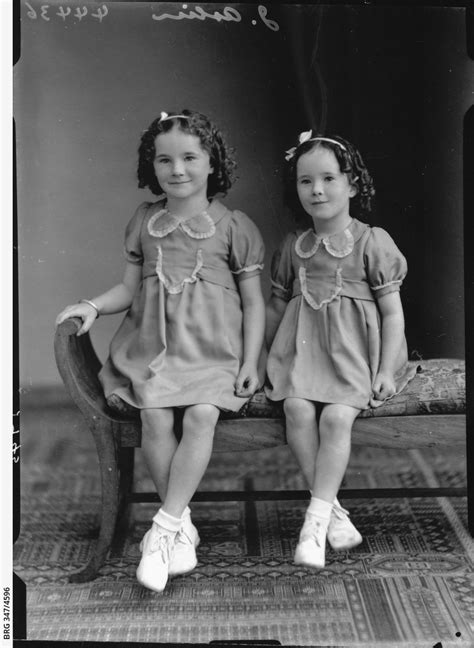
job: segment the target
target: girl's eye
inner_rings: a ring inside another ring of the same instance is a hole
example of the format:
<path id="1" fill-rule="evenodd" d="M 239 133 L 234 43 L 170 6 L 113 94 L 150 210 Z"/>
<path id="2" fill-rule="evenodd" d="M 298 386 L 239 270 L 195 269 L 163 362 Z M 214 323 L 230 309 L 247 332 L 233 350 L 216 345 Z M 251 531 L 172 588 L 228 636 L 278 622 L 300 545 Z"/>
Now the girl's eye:
<path id="1" fill-rule="evenodd" d="M 299 182 L 301 184 L 306 184 L 310 183 L 309 179 L 303 178 L 304 179 L 300 179 Z"/>
<path id="2" fill-rule="evenodd" d="M 160 159 L 155 159 L 155 162 L 158 163 L 165 163 L 169 162 L 169 159 L 165 158 L 158 158 Z"/>
<path id="3" fill-rule="evenodd" d="M 185 159 L 187 161 L 192 161 L 196 159 L 196 156 L 190 155 L 188 156 L 186 156 Z"/>
<path id="4" fill-rule="evenodd" d="M 330 176 L 328 176 L 324 179 L 327 181 L 331 181 L 334 180 L 334 177 Z"/>

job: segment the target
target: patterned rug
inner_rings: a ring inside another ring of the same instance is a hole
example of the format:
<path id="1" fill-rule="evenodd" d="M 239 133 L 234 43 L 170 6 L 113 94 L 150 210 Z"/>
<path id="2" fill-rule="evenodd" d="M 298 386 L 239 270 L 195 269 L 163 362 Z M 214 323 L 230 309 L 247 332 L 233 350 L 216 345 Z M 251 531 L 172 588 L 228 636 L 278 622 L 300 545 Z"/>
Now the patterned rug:
<path id="1" fill-rule="evenodd" d="M 83 584 L 68 584 L 68 575 L 85 564 L 97 533 L 100 488 L 98 467 L 93 443 L 78 414 L 68 407 L 53 408 L 27 409 L 22 418 L 22 510 L 21 535 L 14 547 L 14 568 L 26 585 L 27 636 L 28 640 L 205 644 L 212 641 L 277 640 L 282 645 L 446 648 L 453 646 L 474 647 L 473 543 L 466 529 L 466 502 L 465 498 L 346 500 L 353 518 L 364 538 L 362 545 L 347 553 L 328 550 L 326 568 L 318 572 L 292 564 L 292 558 L 306 503 L 299 501 L 193 503 L 193 518 L 201 537 L 198 566 L 191 574 L 173 579 L 161 596 L 139 587 L 134 576 L 139 557 L 138 544 L 157 508 L 152 504 L 134 504 L 130 530 L 117 538 L 109 558 L 95 581 Z M 348 487 L 465 486 L 465 457 L 458 451 L 394 451 L 355 447 L 344 485 Z M 202 490 L 238 490 L 251 480 L 256 489 L 304 489 L 288 447 L 251 453 L 215 455 L 201 486 Z M 137 490 L 152 490 L 141 459 L 137 456 Z"/>

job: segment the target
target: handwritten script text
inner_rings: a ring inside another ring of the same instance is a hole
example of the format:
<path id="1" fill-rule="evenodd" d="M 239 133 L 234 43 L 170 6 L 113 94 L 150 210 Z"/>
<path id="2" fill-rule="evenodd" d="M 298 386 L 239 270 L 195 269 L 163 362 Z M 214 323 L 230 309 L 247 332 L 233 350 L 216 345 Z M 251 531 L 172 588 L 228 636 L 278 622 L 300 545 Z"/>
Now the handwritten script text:
<path id="1" fill-rule="evenodd" d="M 166 20 L 198 20 L 203 21 L 207 19 L 213 20 L 217 22 L 241 22 L 242 17 L 239 11 L 232 7 L 227 6 L 219 11 L 209 12 L 197 5 L 192 9 L 188 10 L 186 3 L 181 6 L 187 11 L 180 11 L 176 14 L 165 13 L 159 14 L 152 14 L 152 18 L 157 21 Z M 264 24 L 273 31 L 279 31 L 279 26 L 277 22 L 267 18 L 268 10 L 264 5 L 258 5 L 258 12 L 261 19 Z"/>
<path id="2" fill-rule="evenodd" d="M 52 18 L 60 19 L 64 22 L 72 20 L 81 21 L 88 16 L 98 20 L 101 24 L 105 17 L 110 14 L 106 3 L 100 6 L 92 5 L 88 6 L 75 4 L 71 6 L 42 4 L 35 9 L 29 2 L 24 2 L 27 9 L 27 17 L 32 20 L 40 19 L 46 22 L 50 22 Z M 171 21 L 194 20 L 204 21 L 209 20 L 217 22 L 233 22 L 238 23 L 242 22 L 242 14 L 235 8 L 228 5 L 215 11 L 209 11 L 198 5 L 189 8 L 187 4 L 182 4 L 180 10 L 176 13 L 152 13 L 152 19 L 156 21 L 173 20 Z M 266 6 L 261 4 L 257 6 L 259 20 L 268 28 L 273 31 L 279 31 L 279 24 L 268 17 L 268 10 Z M 257 25 L 258 20 L 254 19 L 250 21 L 253 26 Z"/>

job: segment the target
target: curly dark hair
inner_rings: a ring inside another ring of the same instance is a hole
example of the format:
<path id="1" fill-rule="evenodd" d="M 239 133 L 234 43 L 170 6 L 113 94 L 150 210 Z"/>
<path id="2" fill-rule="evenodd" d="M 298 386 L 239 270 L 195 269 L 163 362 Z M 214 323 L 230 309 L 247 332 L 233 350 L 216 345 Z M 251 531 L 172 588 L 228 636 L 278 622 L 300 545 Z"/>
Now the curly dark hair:
<path id="1" fill-rule="evenodd" d="M 296 174 L 298 158 L 317 147 L 323 147 L 333 152 L 339 164 L 340 171 L 348 175 L 349 182 L 357 187 L 357 193 L 351 200 L 351 211 L 358 216 L 365 216 L 372 210 L 371 202 L 375 192 L 373 181 L 367 169 L 360 153 L 352 143 L 337 135 L 328 135 L 316 134 L 315 138 L 322 137 L 334 140 L 344 146 L 345 150 L 336 144 L 323 140 L 307 141 L 297 146 L 293 157 L 288 161 L 284 178 L 285 184 L 285 201 L 294 214 L 298 221 L 307 221 L 309 217 L 302 207 L 297 194 L 296 183 Z"/>
<path id="2" fill-rule="evenodd" d="M 138 150 L 139 155 L 137 172 L 139 188 L 148 187 L 153 194 L 160 195 L 164 193 L 156 177 L 153 164 L 155 156 L 155 139 L 159 135 L 170 131 L 173 127 L 177 126 L 185 133 L 199 137 L 202 148 L 210 155 L 210 163 L 214 170 L 208 179 L 207 195 L 209 199 L 220 193 L 225 195 L 230 188 L 234 179 L 233 175 L 236 165 L 233 155 L 233 150 L 227 146 L 221 133 L 211 121 L 204 115 L 198 112 L 185 109 L 180 112 L 169 112 L 168 115 L 184 115 L 185 117 L 171 117 L 161 122 L 161 117 L 155 119 L 143 133 Z"/>

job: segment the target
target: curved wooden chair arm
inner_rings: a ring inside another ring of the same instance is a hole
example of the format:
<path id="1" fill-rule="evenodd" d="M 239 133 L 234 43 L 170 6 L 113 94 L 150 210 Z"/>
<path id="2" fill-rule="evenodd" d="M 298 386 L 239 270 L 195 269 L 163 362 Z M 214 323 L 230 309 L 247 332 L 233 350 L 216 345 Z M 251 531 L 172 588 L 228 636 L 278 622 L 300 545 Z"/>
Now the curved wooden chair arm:
<path id="1" fill-rule="evenodd" d="M 80 318 L 75 317 L 66 320 L 57 327 L 54 340 L 54 350 L 57 367 L 63 381 L 72 399 L 85 416 L 92 417 L 100 416 L 110 419 L 114 419 L 106 403 L 101 385 L 98 378 L 98 374 L 101 368 L 101 362 L 97 356 L 88 333 L 82 335 L 78 337 L 77 333 L 82 323 Z"/>

